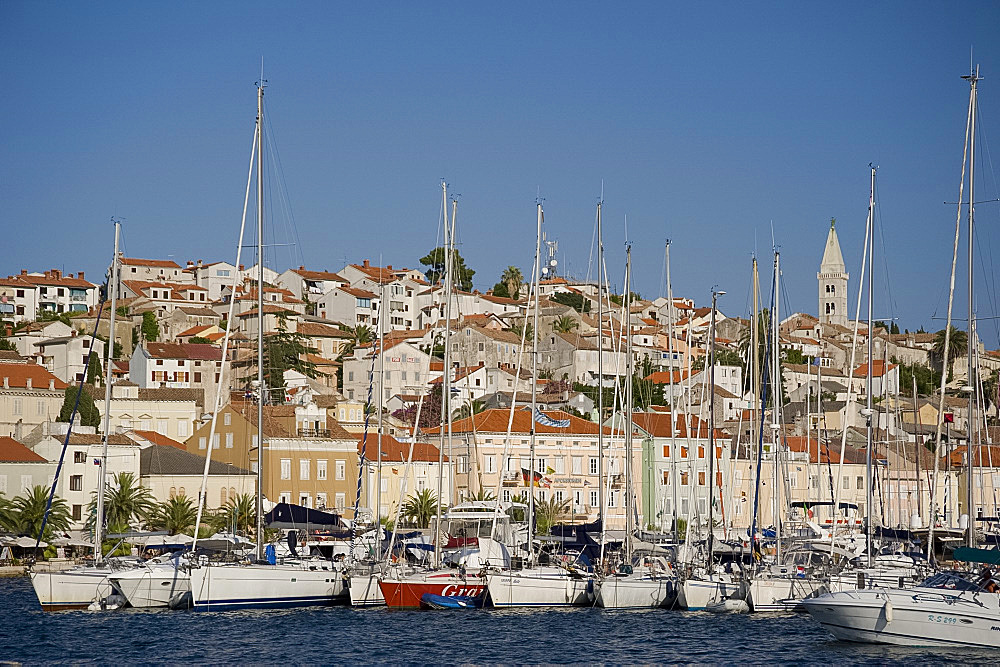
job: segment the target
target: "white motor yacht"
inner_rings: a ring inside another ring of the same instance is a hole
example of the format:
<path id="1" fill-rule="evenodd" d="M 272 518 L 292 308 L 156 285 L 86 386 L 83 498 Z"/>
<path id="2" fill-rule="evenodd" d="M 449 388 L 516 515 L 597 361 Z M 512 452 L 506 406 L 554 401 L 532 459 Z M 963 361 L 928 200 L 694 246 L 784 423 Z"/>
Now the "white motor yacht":
<path id="1" fill-rule="evenodd" d="M 803 605 L 811 616 L 838 639 L 856 642 L 896 644 L 911 646 L 961 646 L 1000 647 L 1000 594 L 988 591 L 971 577 L 958 573 L 948 572 L 934 575 L 912 588 L 879 588 L 831 593 L 804 601 Z"/>

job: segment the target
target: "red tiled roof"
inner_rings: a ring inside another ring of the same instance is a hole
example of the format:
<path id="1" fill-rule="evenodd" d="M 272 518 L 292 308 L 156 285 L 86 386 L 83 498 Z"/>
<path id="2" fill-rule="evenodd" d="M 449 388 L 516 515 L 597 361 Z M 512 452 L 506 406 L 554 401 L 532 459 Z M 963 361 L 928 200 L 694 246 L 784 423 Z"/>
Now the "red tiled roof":
<path id="1" fill-rule="evenodd" d="M 875 360 L 872 365 L 872 373 L 873 377 L 881 377 L 887 372 L 889 372 L 896 368 L 896 364 L 889 364 L 887 368 L 884 360 Z M 867 363 L 864 363 L 856 368 L 853 374 L 854 377 L 867 377 L 868 369 Z"/>
<path id="2" fill-rule="evenodd" d="M 559 410 L 543 411 L 547 416 L 555 420 L 570 419 L 570 426 L 566 428 L 547 426 L 533 421 L 530 409 L 518 409 L 514 411 L 511 433 L 529 434 L 533 423 L 536 433 L 549 434 L 582 435 L 598 435 L 598 425 L 589 421 Z M 490 409 L 452 423 L 452 433 L 473 432 L 505 433 L 510 415 L 509 409 Z M 428 434 L 438 433 L 439 426 L 423 430 Z M 612 429 L 605 427 L 605 433 L 610 434 Z"/>
<path id="3" fill-rule="evenodd" d="M 400 442 L 390 435 L 383 434 L 381 438 L 382 463 L 395 462 L 405 463 L 409 457 L 411 444 Z M 430 443 L 416 442 L 413 447 L 412 461 L 437 462 L 439 458 L 439 449 Z M 364 442 L 365 448 L 365 458 L 369 461 L 378 461 L 379 442 L 377 434 L 369 436 L 366 442 L 358 440 L 357 447 L 360 454 Z M 449 461 L 446 454 L 443 461 Z"/>
<path id="4" fill-rule="evenodd" d="M 708 438 L 709 434 L 708 423 L 695 415 L 674 414 L 667 412 L 632 413 L 632 422 L 655 437 L 671 437 L 671 424 L 674 423 L 675 429 L 674 437 L 686 438 L 684 437 Z M 715 429 L 715 435 L 717 439 L 726 437 L 725 432 L 719 429 Z M 690 424 L 690 436 L 688 429 Z"/>
<path id="5" fill-rule="evenodd" d="M 307 270 L 301 267 L 298 269 L 292 269 L 292 272 L 306 280 L 315 281 L 329 281 L 340 282 L 346 284 L 350 284 L 347 280 L 335 273 L 327 271 L 317 271 Z"/>
<path id="6" fill-rule="evenodd" d="M 122 258 L 121 263 L 124 265 L 143 266 L 147 266 L 165 268 L 175 268 L 180 269 L 181 267 L 172 260 L 156 260 L 133 258 Z"/>
<path id="7" fill-rule="evenodd" d="M 13 438 L 8 436 L 0 436 L 0 462 L 48 462 L 45 458 L 37 454 Z"/>
<path id="8" fill-rule="evenodd" d="M 152 358 L 206 360 L 211 361 L 220 361 L 222 357 L 221 349 L 211 344 L 197 343 L 165 343 L 147 342 L 146 351 Z"/>
<path id="9" fill-rule="evenodd" d="M 134 430 L 133 432 L 137 435 L 159 446 L 171 446 L 186 451 L 186 446 L 181 443 L 159 433 L 155 431 L 141 430 Z"/>
<path id="10" fill-rule="evenodd" d="M 662 371 L 654 372 L 644 378 L 644 380 L 652 382 L 656 384 L 670 384 L 672 376 L 672 382 L 676 384 L 681 382 L 687 378 L 688 376 L 687 370 L 682 370 L 680 371 Z"/>
<path id="11" fill-rule="evenodd" d="M 307 336 L 314 337 L 326 337 L 352 339 L 353 334 L 329 325 L 311 322 L 302 322 L 297 325 L 297 333 Z"/>
<path id="12" fill-rule="evenodd" d="M 40 365 L 28 363 L 0 363 L 0 388 L 5 380 L 10 388 L 27 388 L 27 379 L 31 380 L 32 388 L 48 390 L 51 381 L 56 390 L 63 390 L 69 385 L 56 377 Z"/>
<path id="13" fill-rule="evenodd" d="M 27 274 L 22 274 L 17 277 L 24 281 L 36 285 L 52 286 L 52 285 L 68 287 L 87 288 L 93 288 L 97 286 L 83 279 L 67 276 L 63 276 L 59 271 L 46 271 L 44 276 L 39 276 Z"/>

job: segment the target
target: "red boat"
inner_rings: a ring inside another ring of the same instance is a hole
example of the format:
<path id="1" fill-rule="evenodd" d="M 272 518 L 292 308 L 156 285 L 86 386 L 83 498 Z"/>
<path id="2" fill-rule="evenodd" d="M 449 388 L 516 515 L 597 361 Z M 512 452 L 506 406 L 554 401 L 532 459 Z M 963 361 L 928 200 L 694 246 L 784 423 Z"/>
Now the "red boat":
<path id="1" fill-rule="evenodd" d="M 433 595 L 448 597 L 460 596 L 477 597 L 483 594 L 486 587 L 486 579 L 473 575 L 464 575 L 459 572 L 433 570 L 395 579 L 385 578 L 379 584 L 386 604 L 389 608 L 404 609 L 416 609 L 421 607 L 421 599 L 423 595 L 429 593 Z"/>

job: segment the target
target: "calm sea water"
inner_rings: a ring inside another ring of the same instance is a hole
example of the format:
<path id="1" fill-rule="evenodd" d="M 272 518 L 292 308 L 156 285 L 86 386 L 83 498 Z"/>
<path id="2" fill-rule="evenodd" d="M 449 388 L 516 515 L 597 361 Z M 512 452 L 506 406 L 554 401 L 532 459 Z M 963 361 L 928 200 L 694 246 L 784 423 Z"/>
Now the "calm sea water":
<path id="1" fill-rule="evenodd" d="M 609 612 L 598 609 L 542 610 L 398 611 L 331 608 L 262 612 L 253 611 L 217 613 L 125 610 L 114 612 L 41 612 L 27 578 L 0 579 L 0 660 L 30 663 L 192 663 L 562 663 L 827 663 L 831 665 L 930 662 L 982 663 L 1000 661 L 1000 651 L 977 652 L 856 645 L 838 642 L 802 614 L 718 616 L 702 612 L 654 610 Z"/>

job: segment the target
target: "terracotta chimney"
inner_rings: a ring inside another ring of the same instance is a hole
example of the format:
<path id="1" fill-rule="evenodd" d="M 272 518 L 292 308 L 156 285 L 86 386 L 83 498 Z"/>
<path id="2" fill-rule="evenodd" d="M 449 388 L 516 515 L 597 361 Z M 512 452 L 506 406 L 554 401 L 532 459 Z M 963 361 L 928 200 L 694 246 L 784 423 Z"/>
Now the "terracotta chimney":
<path id="1" fill-rule="evenodd" d="M 80 271 L 78 274 L 78 278 L 81 280 L 85 279 L 85 275 L 83 271 Z"/>
<path id="2" fill-rule="evenodd" d="M 300 271 L 305 270 L 305 269 L 304 265 L 300 265 L 299 268 Z"/>
<path id="3" fill-rule="evenodd" d="M 9 389 L 9 377 L 4 376 L 6 377 L 3 377 L 3 388 L 5 389 Z"/>
<path id="4" fill-rule="evenodd" d="M 370 264 L 369 260 L 365 259 L 364 261 L 363 259 L 363 267 L 366 268 L 370 268 Z"/>
<path id="5" fill-rule="evenodd" d="M 387 270 L 392 271 L 392 267 L 393 268 L 391 264 L 388 264 L 386 267 Z"/>
<path id="6" fill-rule="evenodd" d="M 194 262 L 190 260 L 189 259 L 186 263 L 186 264 L 188 267 L 192 267 L 194 266 Z"/>
<path id="7" fill-rule="evenodd" d="M 29 376 L 29 378 L 26 378 L 26 388 L 28 389 L 32 389 L 32 380 Z"/>
<path id="8" fill-rule="evenodd" d="M 26 269 L 21 269 L 20 274 L 22 276 L 26 276 L 28 273 Z"/>
<path id="9" fill-rule="evenodd" d="M 49 382 L 49 390 L 52 391 L 55 389 L 54 383 L 54 379 L 50 379 Z"/>

